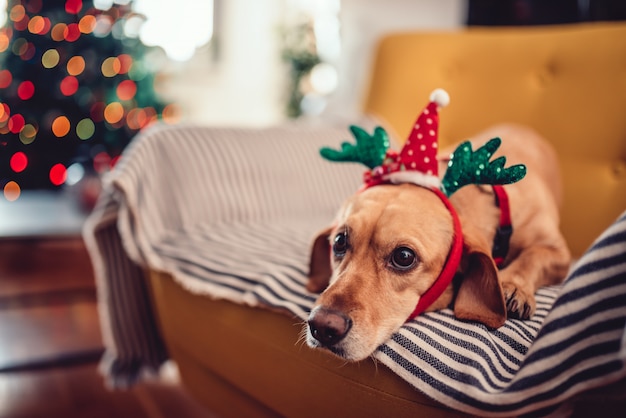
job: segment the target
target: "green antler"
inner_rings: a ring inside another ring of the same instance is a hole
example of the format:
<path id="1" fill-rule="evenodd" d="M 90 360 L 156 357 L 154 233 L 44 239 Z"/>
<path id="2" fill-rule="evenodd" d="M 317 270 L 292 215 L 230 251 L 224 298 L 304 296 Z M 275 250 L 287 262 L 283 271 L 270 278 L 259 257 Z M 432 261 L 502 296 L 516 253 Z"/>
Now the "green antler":
<path id="1" fill-rule="evenodd" d="M 364 129 L 353 125 L 349 128 L 356 140 L 356 144 L 352 144 L 348 142 L 341 143 L 341 151 L 325 147 L 320 150 L 321 156 L 326 159 L 332 161 L 357 162 L 361 163 L 372 169 L 382 164 L 384 160 L 387 150 L 390 145 L 388 136 L 385 130 L 380 127 L 376 127 L 372 135 L 369 135 Z"/>
<path id="2" fill-rule="evenodd" d="M 506 158 L 502 156 L 491 162 L 489 161 L 502 142 L 500 138 L 493 138 L 484 145 L 473 152 L 470 142 L 462 143 L 453 153 L 442 182 L 442 190 L 448 197 L 462 187 L 469 184 L 509 184 L 514 183 L 522 179 L 526 174 L 526 166 L 522 164 L 512 166 L 508 168 L 503 168 L 506 162 Z"/>

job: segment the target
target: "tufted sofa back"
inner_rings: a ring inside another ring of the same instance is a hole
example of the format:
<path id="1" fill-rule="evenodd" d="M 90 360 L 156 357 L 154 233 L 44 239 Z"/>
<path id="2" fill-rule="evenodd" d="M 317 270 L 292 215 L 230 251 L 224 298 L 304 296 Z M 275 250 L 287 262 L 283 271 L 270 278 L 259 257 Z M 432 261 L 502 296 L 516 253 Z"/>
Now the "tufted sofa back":
<path id="1" fill-rule="evenodd" d="M 508 28 L 475 28 L 454 32 L 425 33 L 419 32 L 390 34 L 382 40 L 378 48 L 364 110 L 380 119 L 399 139 L 406 138 L 417 115 L 431 91 L 438 86 L 450 92 L 451 104 L 441 112 L 440 141 L 442 145 L 466 138 L 495 123 L 514 122 L 531 126 L 552 143 L 559 153 L 564 187 L 564 199 L 562 209 L 562 228 L 573 254 L 578 257 L 592 242 L 626 207 L 626 23 L 597 23 L 538 27 Z"/>

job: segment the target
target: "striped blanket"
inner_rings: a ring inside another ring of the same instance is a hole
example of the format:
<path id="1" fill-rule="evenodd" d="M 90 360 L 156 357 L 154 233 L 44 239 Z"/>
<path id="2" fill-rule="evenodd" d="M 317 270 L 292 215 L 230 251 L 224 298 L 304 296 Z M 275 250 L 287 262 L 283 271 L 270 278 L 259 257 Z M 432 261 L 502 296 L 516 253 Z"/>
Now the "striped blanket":
<path id="1" fill-rule="evenodd" d="M 316 297 L 304 290 L 311 237 L 331 220 L 341 201 L 359 187 L 362 167 L 327 163 L 316 155 L 320 146 L 338 143 L 350 136 L 345 128 L 294 125 L 260 130 L 157 126 L 139 135 L 106 180 L 104 193 L 85 226 L 84 235 L 95 267 L 106 351 L 102 365 L 113 386 L 130 385 L 143 372 L 157 369 L 168 357 L 148 304 L 145 274 L 147 268 L 168 272 L 189 291 L 253 306 L 281 307 L 304 320 Z M 425 314 L 409 322 L 375 353 L 375 357 L 407 382 L 434 399 L 464 412 L 486 416 L 534 415 L 541 416 L 564 413 L 573 395 L 626 378 L 626 212 L 600 237 L 574 267 L 564 285 L 540 289 L 537 294 L 537 311 L 529 321 L 508 320 L 503 327 L 492 332 L 479 324 L 457 321 L 449 309 Z"/>

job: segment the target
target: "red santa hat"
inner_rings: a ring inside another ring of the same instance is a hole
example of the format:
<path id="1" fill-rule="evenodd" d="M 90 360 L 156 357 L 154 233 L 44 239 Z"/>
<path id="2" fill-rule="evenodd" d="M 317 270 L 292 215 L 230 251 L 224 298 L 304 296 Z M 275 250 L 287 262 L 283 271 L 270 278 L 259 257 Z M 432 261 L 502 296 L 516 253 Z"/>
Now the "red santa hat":
<path id="1" fill-rule="evenodd" d="M 429 102 L 419 115 L 407 140 L 397 159 L 398 164 L 401 169 L 387 174 L 385 180 L 394 183 L 404 183 L 408 182 L 432 188 L 439 188 L 441 184 L 438 174 L 438 163 L 437 158 L 438 146 L 439 108 L 444 107 L 449 104 L 449 95 L 444 89 L 436 89 L 431 93 Z"/>

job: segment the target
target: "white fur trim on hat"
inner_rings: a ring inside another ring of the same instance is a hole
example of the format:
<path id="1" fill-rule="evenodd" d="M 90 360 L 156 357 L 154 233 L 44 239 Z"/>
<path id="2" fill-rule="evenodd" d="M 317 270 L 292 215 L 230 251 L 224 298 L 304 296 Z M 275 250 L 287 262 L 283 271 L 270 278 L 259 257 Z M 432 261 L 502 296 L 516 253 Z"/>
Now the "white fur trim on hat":
<path id="1" fill-rule="evenodd" d="M 440 188 L 441 182 L 439 178 L 434 175 L 412 170 L 408 170 L 404 171 L 396 171 L 383 176 L 384 180 L 394 184 L 410 183 L 429 188 Z"/>
<path id="2" fill-rule="evenodd" d="M 430 100 L 431 102 L 435 102 L 439 107 L 444 107 L 448 105 L 450 101 L 450 99 L 449 95 L 444 89 L 438 88 L 432 92 L 430 96 Z"/>

